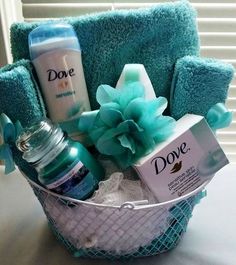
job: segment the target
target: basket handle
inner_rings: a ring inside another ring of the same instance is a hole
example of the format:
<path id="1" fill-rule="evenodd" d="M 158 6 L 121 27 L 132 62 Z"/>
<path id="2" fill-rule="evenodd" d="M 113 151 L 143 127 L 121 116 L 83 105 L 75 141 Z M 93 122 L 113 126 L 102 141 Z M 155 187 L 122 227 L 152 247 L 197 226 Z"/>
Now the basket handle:
<path id="1" fill-rule="evenodd" d="M 135 208 L 136 206 L 148 204 L 148 200 L 139 200 L 141 201 L 137 201 L 127 202 L 123 203 L 120 207 L 120 210 L 125 209 L 131 209 L 131 210 Z"/>

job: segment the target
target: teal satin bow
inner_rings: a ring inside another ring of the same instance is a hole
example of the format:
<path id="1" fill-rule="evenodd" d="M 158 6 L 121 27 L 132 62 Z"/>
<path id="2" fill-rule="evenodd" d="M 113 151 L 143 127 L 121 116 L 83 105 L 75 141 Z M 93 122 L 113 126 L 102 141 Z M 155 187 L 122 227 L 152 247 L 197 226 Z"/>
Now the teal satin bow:
<path id="1" fill-rule="evenodd" d="M 3 143 L 0 147 L 0 160 L 4 160 L 5 162 L 5 174 L 8 174 L 14 170 L 15 168 L 14 160 L 13 159 L 11 147 L 14 145 L 17 137 L 22 130 L 22 126 L 18 120 L 14 125 L 12 122 L 9 118 L 8 116 L 3 113 L 0 116 L 0 134 L 2 138 Z"/>
<path id="2" fill-rule="evenodd" d="M 209 125 L 213 131 L 216 131 L 218 129 L 224 128 L 229 126 L 231 124 L 233 117 L 233 116 L 232 112 L 228 111 L 228 110 L 225 105 L 226 104 L 220 103 L 218 103 L 211 107 L 206 116 L 206 119 Z"/>

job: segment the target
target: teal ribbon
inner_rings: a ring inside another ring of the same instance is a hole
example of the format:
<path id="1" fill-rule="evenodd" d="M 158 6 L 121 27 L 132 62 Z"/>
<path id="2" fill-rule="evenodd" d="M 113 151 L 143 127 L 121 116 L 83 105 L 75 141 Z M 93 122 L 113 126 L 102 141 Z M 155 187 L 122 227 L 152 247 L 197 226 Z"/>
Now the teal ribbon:
<path id="1" fill-rule="evenodd" d="M 17 137 L 22 130 L 22 126 L 18 120 L 14 125 L 12 122 L 9 118 L 8 116 L 3 113 L 0 116 L 0 134 L 2 138 L 3 143 L 0 147 L 0 160 L 4 160 L 5 162 L 5 174 L 8 174 L 15 170 L 15 164 L 13 159 L 11 147 L 14 145 Z"/>
<path id="2" fill-rule="evenodd" d="M 229 126 L 231 124 L 233 117 L 233 116 L 232 112 L 228 111 L 224 103 L 218 103 L 211 107 L 206 116 L 206 119 L 209 125 L 213 131 L 216 131 L 218 129 L 224 128 Z"/>

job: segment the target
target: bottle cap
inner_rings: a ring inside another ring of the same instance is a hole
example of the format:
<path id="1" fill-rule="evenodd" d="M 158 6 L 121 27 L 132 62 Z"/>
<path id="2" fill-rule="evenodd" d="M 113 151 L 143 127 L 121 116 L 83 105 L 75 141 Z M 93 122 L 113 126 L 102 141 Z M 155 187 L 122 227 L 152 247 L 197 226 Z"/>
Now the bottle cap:
<path id="1" fill-rule="evenodd" d="M 76 34 L 72 26 L 68 24 L 63 23 L 57 24 L 59 23 L 51 23 L 49 24 L 44 24 L 38 27 L 31 31 L 29 35 L 28 40 L 30 55 L 31 60 L 33 60 L 44 53 L 56 50 L 57 49 L 68 49 L 81 50 L 79 42 Z"/>

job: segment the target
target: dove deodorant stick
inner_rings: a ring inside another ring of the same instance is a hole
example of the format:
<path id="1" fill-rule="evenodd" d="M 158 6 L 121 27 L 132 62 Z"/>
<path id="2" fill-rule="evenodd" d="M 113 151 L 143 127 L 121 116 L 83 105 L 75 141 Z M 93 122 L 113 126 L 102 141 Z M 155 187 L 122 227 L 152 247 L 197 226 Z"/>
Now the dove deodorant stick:
<path id="1" fill-rule="evenodd" d="M 162 143 L 160 143 L 152 153 L 147 156 L 142 158 L 133 166 L 140 177 L 146 184 L 160 202 L 167 201 L 178 198 L 191 192 L 210 181 L 216 172 L 229 163 L 223 151 L 206 121 L 202 116 L 188 114 L 177 121 L 175 133 Z"/>
<path id="2" fill-rule="evenodd" d="M 54 122 L 61 124 L 63 129 L 71 135 L 78 134 L 75 124 L 77 119 L 83 111 L 90 111 L 90 105 L 85 81 L 81 57 L 81 51 L 79 42 L 75 32 L 70 24 L 59 24 L 53 23 L 42 25 L 33 30 L 29 35 L 29 46 L 30 56 L 37 73 L 39 79 L 44 100 L 47 110 L 49 118 Z"/>

